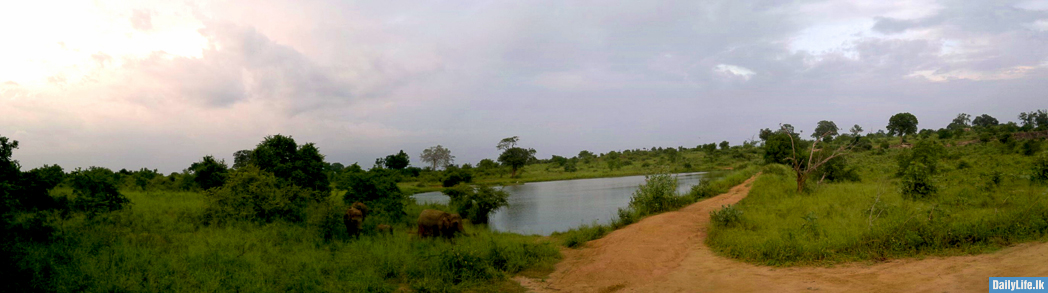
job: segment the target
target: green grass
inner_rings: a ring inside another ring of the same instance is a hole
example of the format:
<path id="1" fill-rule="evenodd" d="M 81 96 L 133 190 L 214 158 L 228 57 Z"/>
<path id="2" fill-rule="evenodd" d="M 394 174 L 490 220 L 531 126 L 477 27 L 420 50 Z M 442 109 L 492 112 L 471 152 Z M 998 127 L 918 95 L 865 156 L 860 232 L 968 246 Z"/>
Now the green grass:
<path id="1" fill-rule="evenodd" d="M 896 258 L 983 253 L 1024 241 L 1043 240 L 1048 230 L 1048 187 L 1031 182 L 1030 177 L 1034 157 L 1020 154 L 1013 145 L 992 141 L 964 146 L 947 148 L 944 157 L 938 162 L 942 171 L 932 179 L 938 191 L 924 199 L 907 199 L 900 194 L 899 179 L 894 176 L 897 168 L 896 157 L 907 150 L 896 149 L 858 153 L 849 158 L 850 163 L 859 167 L 862 182 L 826 183 L 812 187 L 812 192 L 797 194 L 793 173 L 783 166 L 770 165 L 754 184 L 748 196 L 734 207 L 741 213 L 731 225 L 714 225 L 709 232 L 708 244 L 720 254 L 753 263 L 771 265 L 819 265 L 853 261 L 875 261 Z"/>
<path id="2" fill-rule="evenodd" d="M 449 241 L 438 239 L 421 240 L 411 233 L 414 227 L 407 224 L 396 224 L 393 236 L 371 232 L 356 238 L 345 237 L 325 238 L 317 228 L 310 225 L 278 221 L 266 224 L 242 221 L 220 226 L 199 225 L 196 220 L 205 203 L 202 194 L 186 192 L 125 192 L 132 202 L 131 208 L 94 218 L 78 215 L 63 217 L 54 214 L 51 219 L 56 230 L 51 242 L 44 244 L 23 243 L 17 248 L 26 255 L 21 265 L 36 272 L 37 287 L 58 292 L 103 292 L 122 291 L 145 292 L 367 292 L 388 292 L 404 289 L 422 292 L 442 291 L 514 291 L 520 286 L 508 280 L 508 276 L 526 271 L 549 271 L 560 256 L 556 246 L 538 237 L 496 232 L 467 226 L 468 235 Z M 406 212 L 415 213 L 425 207 L 410 204 Z"/>
<path id="3" fill-rule="evenodd" d="M 601 238 L 615 230 L 636 222 L 647 216 L 654 215 L 654 213 L 627 208 L 619 210 L 617 217 L 608 224 L 593 223 L 589 225 L 584 225 L 567 231 L 554 233 L 550 236 L 555 239 L 559 239 L 562 245 L 572 248 L 578 247 L 589 241 Z M 757 166 L 750 166 L 745 168 L 722 172 L 711 173 L 698 185 L 687 194 L 675 195 L 681 200 L 675 201 L 681 204 L 669 210 L 675 210 L 679 208 L 706 198 L 726 192 L 732 187 L 740 184 L 754 175 L 761 169 Z M 703 192 L 712 192 L 712 195 L 708 195 Z"/>

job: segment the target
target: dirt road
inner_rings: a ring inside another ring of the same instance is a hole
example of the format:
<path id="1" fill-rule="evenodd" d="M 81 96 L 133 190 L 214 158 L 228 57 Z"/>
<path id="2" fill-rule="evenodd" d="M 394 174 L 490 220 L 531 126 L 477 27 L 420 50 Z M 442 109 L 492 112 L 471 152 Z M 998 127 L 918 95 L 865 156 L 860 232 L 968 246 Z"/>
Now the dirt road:
<path id="1" fill-rule="evenodd" d="M 534 292 L 808 292 L 812 291 L 835 292 L 985 292 L 988 288 L 988 276 L 1048 276 L 1048 243 L 1027 243 L 986 255 L 898 260 L 874 264 L 850 264 L 833 267 L 813 267 L 779 268 L 752 265 L 715 255 L 704 243 L 709 222 L 709 212 L 739 201 L 747 195 L 754 177 L 726 193 L 694 204 L 677 211 L 653 216 L 614 232 L 601 239 L 591 241 L 583 249 L 564 249 L 564 259 L 546 281 L 523 278 L 517 280 Z"/>

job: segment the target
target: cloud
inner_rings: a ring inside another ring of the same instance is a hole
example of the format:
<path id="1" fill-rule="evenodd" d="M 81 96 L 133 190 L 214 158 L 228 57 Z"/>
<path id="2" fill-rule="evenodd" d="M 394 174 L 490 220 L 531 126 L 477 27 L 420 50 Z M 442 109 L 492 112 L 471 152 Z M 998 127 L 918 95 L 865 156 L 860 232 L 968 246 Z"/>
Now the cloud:
<path id="1" fill-rule="evenodd" d="M 137 9 L 132 11 L 132 14 L 129 18 L 132 27 L 137 30 L 144 32 L 150 32 L 153 28 L 150 11 L 146 10 L 139 10 Z"/>
<path id="2" fill-rule="evenodd" d="M 102 165 L 117 168 L 157 167 L 167 172 L 180 170 L 207 153 L 229 158 L 233 151 L 252 147 L 266 135 L 289 134 L 301 142 L 316 142 L 330 161 L 365 163 L 403 149 L 411 155 L 437 143 L 449 147 L 462 163 L 498 156 L 493 144 L 502 138 L 517 135 L 525 146 L 539 149 L 539 156 L 572 155 L 583 149 L 597 152 L 657 146 L 688 146 L 725 140 L 738 144 L 761 129 L 787 122 L 807 130 L 820 120 L 833 120 L 839 125 L 859 124 L 875 132 L 895 112 L 915 112 L 927 128 L 942 127 L 959 112 L 986 112 L 1003 120 L 1036 106 L 1045 89 L 1048 32 L 1037 28 L 1048 16 L 1034 2 L 884 1 L 683 1 L 588 3 L 557 1 L 423 3 L 412 2 L 276 1 L 232 1 L 216 2 L 98 2 L 62 25 L 76 31 L 0 53 L 0 61 L 22 69 L 1 72 L 0 99 L 0 135 L 12 136 L 24 144 L 18 155 L 26 166 L 54 163 L 73 166 Z M 19 33 L 16 42 L 55 32 Z"/>

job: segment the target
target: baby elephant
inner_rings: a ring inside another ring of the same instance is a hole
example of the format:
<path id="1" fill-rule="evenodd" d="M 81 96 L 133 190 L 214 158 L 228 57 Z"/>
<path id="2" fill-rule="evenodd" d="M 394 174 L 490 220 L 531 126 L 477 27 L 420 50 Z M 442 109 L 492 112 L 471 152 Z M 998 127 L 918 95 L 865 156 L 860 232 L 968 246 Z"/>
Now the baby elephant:
<path id="1" fill-rule="evenodd" d="M 461 218 L 458 214 L 450 214 L 443 211 L 428 209 L 422 211 L 417 222 L 418 226 L 418 235 L 422 238 L 440 236 L 447 238 L 453 238 L 456 232 L 460 233 L 464 231 Z"/>
<path id="2" fill-rule="evenodd" d="M 393 233 L 393 228 L 389 225 L 385 224 L 381 224 L 376 227 L 377 232 L 380 234 L 387 234 L 392 235 Z"/>

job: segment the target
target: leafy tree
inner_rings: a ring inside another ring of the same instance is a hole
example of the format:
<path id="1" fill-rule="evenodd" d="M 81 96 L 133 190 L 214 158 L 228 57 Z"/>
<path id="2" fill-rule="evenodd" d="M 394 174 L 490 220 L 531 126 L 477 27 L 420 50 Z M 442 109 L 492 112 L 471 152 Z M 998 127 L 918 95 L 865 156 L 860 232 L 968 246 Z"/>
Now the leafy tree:
<path id="1" fill-rule="evenodd" d="M 815 130 L 811 136 L 816 139 L 825 138 L 832 138 L 838 135 L 839 129 L 834 122 L 825 120 L 821 120 L 823 121 L 819 121 Z"/>
<path id="2" fill-rule="evenodd" d="M 518 136 L 514 136 L 512 137 L 504 138 L 498 143 L 497 148 L 499 150 L 507 150 L 507 149 L 515 147 L 517 142 L 520 138 Z"/>
<path id="3" fill-rule="evenodd" d="M 499 157 L 498 161 L 504 165 L 511 167 L 511 177 L 516 177 L 517 171 L 525 165 L 529 161 L 533 159 L 536 152 L 534 149 L 526 149 L 518 147 L 507 148 Z"/>
<path id="4" fill-rule="evenodd" d="M 972 121 L 973 126 L 979 127 L 981 128 L 985 128 L 998 125 L 999 121 L 995 118 L 986 114 L 983 114 L 973 119 L 975 120 Z"/>
<path id="5" fill-rule="evenodd" d="M 273 173 L 276 177 L 298 186 L 326 193 L 330 191 L 330 181 L 324 172 L 325 168 L 324 158 L 312 142 L 299 146 L 291 137 L 279 135 L 267 136 L 251 153 L 251 162 L 264 171 Z"/>
<path id="6" fill-rule="evenodd" d="M 957 117 L 953 119 L 951 123 L 947 127 L 947 129 L 955 131 L 960 131 L 970 127 L 971 117 L 969 114 L 964 113 L 960 113 Z"/>
<path id="7" fill-rule="evenodd" d="M 484 170 L 490 169 L 494 169 L 498 168 L 498 163 L 493 160 L 489 159 L 481 159 L 483 160 L 479 161 L 476 168 L 479 169 L 486 169 Z"/>
<path id="8" fill-rule="evenodd" d="M 888 126 L 886 127 L 889 135 L 899 135 L 900 137 L 914 134 L 917 130 L 918 120 L 913 114 L 907 113 L 899 113 L 894 115 L 890 118 Z"/>
<path id="9" fill-rule="evenodd" d="M 855 124 L 850 130 L 850 132 L 852 135 L 857 137 L 863 132 L 863 128 L 857 124 Z"/>
<path id="10" fill-rule="evenodd" d="M 203 157 L 202 161 L 193 163 L 189 169 L 194 173 L 194 181 L 200 188 L 205 190 L 221 186 L 225 183 L 226 178 L 228 175 L 228 168 L 224 161 L 217 161 L 213 156 L 210 155 Z"/>
<path id="11" fill-rule="evenodd" d="M 234 163 L 233 168 L 241 168 L 246 166 L 251 163 L 252 154 L 253 150 L 241 150 L 234 153 Z"/>
<path id="12" fill-rule="evenodd" d="M 770 129 L 766 128 L 765 129 L 761 129 L 759 132 L 759 137 L 761 140 L 762 141 L 767 141 L 774 133 L 775 132 Z"/>
<path id="13" fill-rule="evenodd" d="M 368 171 L 353 171 L 344 173 L 336 184 L 336 188 L 347 191 L 343 194 L 343 201 L 348 205 L 358 201 L 366 204 L 376 210 L 399 214 L 403 213 L 404 202 L 407 198 L 396 185 L 397 181 L 396 173 L 390 170 L 380 169 L 373 169 Z"/>
<path id="14" fill-rule="evenodd" d="M 781 130 L 783 130 L 790 134 L 796 134 L 794 126 L 793 126 L 790 124 L 785 124 L 781 125 Z"/>
<path id="15" fill-rule="evenodd" d="M 458 213 L 463 217 L 474 223 L 488 223 L 490 214 L 507 205 L 509 195 L 506 191 L 488 186 L 481 186 L 475 187 L 465 184 L 460 184 L 453 187 L 445 188 L 443 192 L 450 197 L 450 204 L 455 207 Z"/>
<path id="16" fill-rule="evenodd" d="M 399 153 L 385 157 L 384 164 L 386 168 L 391 169 L 400 170 L 406 168 L 410 163 L 410 159 L 408 155 L 402 150 L 400 150 Z"/>
<path id="17" fill-rule="evenodd" d="M 431 164 L 432 170 L 436 170 L 440 167 L 445 167 L 453 163 L 454 159 L 454 156 L 452 156 L 450 150 L 441 146 L 442 145 L 438 145 L 424 150 L 420 156 L 423 162 L 427 162 Z"/>
<path id="18" fill-rule="evenodd" d="M 778 132 L 774 133 L 768 137 L 764 145 L 764 161 L 769 164 L 775 163 L 780 164 L 787 164 L 788 162 L 787 158 L 791 155 L 792 144 L 791 135 L 783 131 Z"/>
<path id="19" fill-rule="evenodd" d="M 730 143 L 727 141 L 722 141 L 719 145 L 721 150 L 726 150 L 730 148 Z"/>
<path id="20" fill-rule="evenodd" d="M 1048 111 L 1044 110 L 1036 110 L 1038 111 L 1025 112 L 1019 114 L 1019 119 L 1022 124 L 1022 128 L 1025 130 L 1048 128 Z"/>
<path id="21" fill-rule="evenodd" d="M 827 150 L 816 152 L 817 145 L 825 136 L 817 138 L 813 143 L 810 150 L 806 156 L 804 153 L 805 146 L 794 139 L 796 136 L 791 134 L 786 136 L 790 141 L 790 152 L 785 160 L 788 161 L 796 175 L 797 189 L 798 193 L 802 192 L 810 174 L 818 170 L 822 166 L 836 158 L 845 155 L 852 145 L 847 145 L 841 146 L 836 149 L 831 151 Z M 783 125 L 782 132 L 787 133 L 787 128 Z"/>

